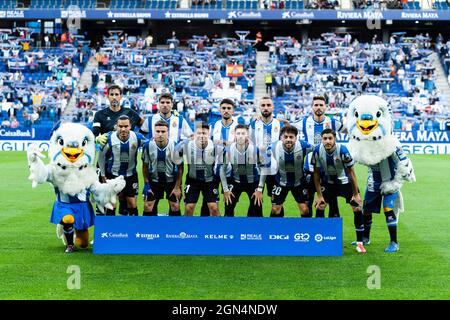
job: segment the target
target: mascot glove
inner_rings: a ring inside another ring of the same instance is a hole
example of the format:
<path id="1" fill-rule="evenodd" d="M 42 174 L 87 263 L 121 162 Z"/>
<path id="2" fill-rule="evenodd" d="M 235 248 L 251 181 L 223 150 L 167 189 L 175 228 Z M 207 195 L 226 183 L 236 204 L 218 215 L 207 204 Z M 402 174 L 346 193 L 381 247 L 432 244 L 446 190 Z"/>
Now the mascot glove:
<path id="1" fill-rule="evenodd" d="M 27 153 L 28 163 L 30 164 L 35 163 L 39 160 L 37 159 L 42 159 L 46 156 L 41 153 L 37 144 L 31 144 L 28 148 Z"/>
<path id="2" fill-rule="evenodd" d="M 108 134 L 106 133 L 101 135 L 100 135 L 96 137 L 95 141 L 96 143 L 101 145 L 102 147 L 106 144 L 108 136 Z"/>
<path id="3" fill-rule="evenodd" d="M 382 195 L 391 194 L 399 191 L 402 185 L 402 184 L 394 180 L 393 181 L 385 182 L 384 181 L 381 185 L 381 193 Z"/>
<path id="4" fill-rule="evenodd" d="M 145 182 L 143 191 L 143 195 L 146 196 L 150 190 L 151 189 L 150 184 L 149 182 Z"/>
<path id="5" fill-rule="evenodd" d="M 112 185 L 113 187 L 114 192 L 117 193 L 121 192 L 125 187 L 126 186 L 126 182 L 123 176 L 120 176 L 116 178 L 111 180 L 108 180 L 108 183 Z"/>

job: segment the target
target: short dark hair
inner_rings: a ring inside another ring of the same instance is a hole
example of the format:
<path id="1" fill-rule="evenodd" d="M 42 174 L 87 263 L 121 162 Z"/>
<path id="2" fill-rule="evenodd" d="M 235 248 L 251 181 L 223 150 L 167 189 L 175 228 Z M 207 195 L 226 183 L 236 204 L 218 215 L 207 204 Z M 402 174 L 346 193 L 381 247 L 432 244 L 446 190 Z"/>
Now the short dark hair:
<path id="1" fill-rule="evenodd" d="M 131 120 L 129 116 L 125 115 L 122 115 L 118 117 L 117 122 L 121 120 L 128 120 L 131 124 Z"/>
<path id="2" fill-rule="evenodd" d="M 326 100 L 324 96 L 314 96 L 312 100 L 312 101 L 317 100 L 321 100 L 325 102 L 326 104 Z"/>
<path id="3" fill-rule="evenodd" d="M 163 120 L 160 120 L 155 123 L 155 127 L 159 126 L 163 126 L 169 129 L 169 126 L 167 122 Z"/>
<path id="4" fill-rule="evenodd" d="M 323 136 L 323 135 L 327 134 L 331 134 L 335 137 L 336 137 L 336 133 L 335 130 L 334 130 L 330 128 L 328 128 L 324 129 L 321 133 L 322 138 Z"/>
<path id="5" fill-rule="evenodd" d="M 119 91 L 122 96 L 122 89 L 119 85 L 115 84 L 113 84 L 109 86 L 107 90 L 107 94 L 108 94 L 113 90 L 119 90 Z"/>
<path id="6" fill-rule="evenodd" d="M 173 96 L 169 93 L 164 93 L 160 95 L 158 99 L 158 102 L 162 100 L 163 99 L 167 99 L 171 100 L 172 103 L 174 101 Z"/>
<path id="7" fill-rule="evenodd" d="M 239 129 L 244 129 L 248 131 L 249 129 L 249 127 L 247 125 L 243 124 L 237 124 L 235 128 L 235 131 Z"/>
<path id="8" fill-rule="evenodd" d="M 286 133 L 291 133 L 295 135 L 296 137 L 298 134 L 298 129 L 294 126 L 290 125 L 286 125 L 281 128 L 280 136 Z"/>
<path id="9" fill-rule="evenodd" d="M 195 127 L 196 131 L 198 129 L 208 129 L 208 130 L 210 129 L 208 123 L 204 122 L 198 122 Z"/>
<path id="10" fill-rule="evenodd" d="M 228 104 L 233 106 L 234 109 L 235 105 L 234 102 L 230 99 L 228 98 L 226 98 L 222 100 L 221 101 L 219 105 L 220 107 L 223 104 Z"/>

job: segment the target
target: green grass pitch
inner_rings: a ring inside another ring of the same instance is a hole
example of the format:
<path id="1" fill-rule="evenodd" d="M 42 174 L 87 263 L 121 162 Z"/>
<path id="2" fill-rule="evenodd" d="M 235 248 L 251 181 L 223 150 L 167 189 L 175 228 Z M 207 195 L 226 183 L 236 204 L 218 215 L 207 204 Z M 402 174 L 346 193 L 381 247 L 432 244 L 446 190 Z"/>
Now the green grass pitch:
<path id="1" fill-rule="evenodd" d="M 375 215 L 372 231 L 372 244 L 367 247 L 368 253 L 364 255 L 357 254 L 349 243 L 354 239 L 353 219 L 350 209 L 341 202 L 340 206 L 344 222 L 344 255 L 340 257 L 252 257 L 133 255 L 93 255 L 90 249 L 68 255 L 63 253 L 63 246 L 55 235 L 55 226 L 48 222 L 55 194 L 48 183 L 33 190 L 27 178 L 28 174 L 25 152 L 0 152 L 1 181 L 0 186 L 0 299 L 281 299 L 285 300 L 298 299 L 450 299 L 450 235 L 449 228 L 450 194 L 448 190 L 450 156 L 424 155 L 411 156 L 416 171 L 417 183 L 405 184 L 403 190 L 406 212 L 402 214 L 399 223 L 400 252 L 393 254 L 385 254 L 382 249 L 388 244 L 388 234 L 383 215 Z M 70 265 L 78 265 L 81 272 L 81 289 L 69 290 L 67 286 L 68 275 L 67 270 Z M 380 269 L 381 289 L 369 289 L 366 284 L 371 275 L 369 267 L 375 265 Z M 298 210 L 292 198 L 288 198 L 285 215 L 298 217 Z M 366 168 L 358 165 L 357 173 L 361 190 L 365 188 Z M 246 212 L 247 201 L 244 194 L 236 212 Z M 269 200 L 265 199 L 265 216 L 269 209 Z M 142 199 L 138 208 L 142 215 Z"/>

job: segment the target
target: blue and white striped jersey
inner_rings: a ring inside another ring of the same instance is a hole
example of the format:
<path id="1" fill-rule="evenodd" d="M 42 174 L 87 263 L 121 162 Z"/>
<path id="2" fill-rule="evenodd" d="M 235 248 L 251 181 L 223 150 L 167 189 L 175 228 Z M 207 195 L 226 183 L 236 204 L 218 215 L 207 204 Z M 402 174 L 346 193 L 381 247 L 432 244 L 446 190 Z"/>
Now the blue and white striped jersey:
<path id="1" fill-rule="evenodd" d="M 391 181 L 394 179 L 397 168 L 399 162 L 408 160 L 401 147 L 402 146 L 398 146 L 393 154 L 379 163 L 368 167 L 368 171 L 367 190 L 373 192 L 378 192 L 381 190 L 381 186 L 382 182 L 386 182 Z"/>
<path id="2" fill-rule="evenodd" d="M 330 128 L 337 132 L 341 132 L 345 129 L 342 123 L 338 120 L 325 116 L 325 119 L 320 123 L 315 121 L 312 115 L 310 115 L 299 120 L 291 124 L 299 130 L 299 140 L 303 140 L 314 146 L 316 146 L 322 142 L 321 134 L 324 129 Z"/>
<path id="3" fill-rule="evenodd" d="M 102 176 L 104 176 L 108 173 L 117 176 L 121 175 L 125 177 L 128 177 L 136 174 L 136 170 L 138 149 L 144 144 L 145 138 L 140 134 L 130 130 L 130 135 L 128 140 L 124 142 L 119 139 L 117 131 L 113 131 L 109 135 L 106 143 L 99 153 L 98 164 Z"/>
<path id="4" fill-rule="evenodd" d="M 170 139 L 178 143 L 182 140 L 189 138 L 193 133 L 193 132 L 188 123 L 181 115 L 176 116 L 172 114 L 168 119 L 164 118 L 160 113 L 154 115 L 150 115 L 144 122 L 140 129 L 143 133 L 148 133 L 148 139 L 151 140 L 154 135 L 154 130 L 156 122 L 162 120 L 166 122 L 169 126 L 169 139 Z"/>
<path id="5" fill-rule="evenodd" d="M 305 141 L 296 141 L 295 145 L 292 151 L 288 152 L 284 149 L 282 141 L 277 141 L 272 148 L 272 157 L 277 164 L 278 169 L 275 178 L 276 182 L 281 186 L 290 187 L 299 186 L 302 182 L 304 174 L 303 172 L 304 158 L 306 154 L 314 150 L 314 147 Z"/>
<path id="6" fill-rule="evenodd" d="M 197 146 L 196 140 L 187 140 L 177 145 L 174 159 L 176 164 L 180 164 L 183 160 L 183 155 L 185 155 L 188 167 L 188 172 L 187 177 L 202 182 L 210 182 L 214 180 L 214 170 L 216 163 L 216 158 L 223 157 L 222 153 L 218 151 L 211 140 L 208 140 L 207 146 L 203 149 Z M 220 160 L 221 164 L 222 160 Z"/>
<path id="7" fill-rule="evenodd" d="M 174 162 L 174 158 L 175 142 L 169 139 L 167 146 L 163 148 L 159 148 L 156 143 L 156 142 L 152 140 L 145 144 L 143 149 L 142 156 L 142 161 L 148 164 L 148 169 L 149 177 L 152 182 L 165 183 L 170 183 L 176 181 L 178 170 L 177 166 Z"/>
<path id="8" fill-rule="evenodd" d="M 343 132 L 345 128 L 342 123 L 338 120 L 325 116 L 325 119 L 320 123 L 315 121 L 312 115 L 311 115 L 292 123 L 299 131 L 299 135 L 298 136 L 299 140 L 303 140 L 314 146 L 316 146 L 320 144 L 322 140 L 321 135 L 322 131 L 327 128 L 330 128 L 337 132 Z M 314 171 L 314 166 L 311 162 L 312 155 L 308 155 L 307 159 L 305 162 L 305 170 L 312 172 Z"/>
<path id="9" fill-rule="evenodd" d="M 332 153 L 328 153 L 322 143 L 321 145 L 316 146 L 312 159 L 312 163 L 316 168 L 320 168 L 322 172 L 322 179 L 328 183 L 333 184 L 346 184 L 350 183 L 348 174 L 346 169 L 353 167 L 355 163 L 352 156 L 348 150 L 345 145 L 336 144 L 336 148 Z"/>
<path id="10" fill-rule="evenodd" d="M 218 141 L 225 141 L 234 142 L 235 134 L 235 128 L 238 124 L 238 121 L 234 118 L 232 122 L 229 126 L 225 126 L 221 120 L 216 121 L 211 127 L 211 139 L 216 145 Z"/>
<path id="11" fill-rule="evenodd" d="M 260 167 L 264 164 L 265 160 L 263 155 L 259 151 L 259 150 L 255 145 L 251 143 L 247 146 L 246 150 L 242 152 L 238 150 L 236 143 L 233 143 L 230 147 L 226 149 L 225 154 L 225 162 L 227 165 L 231 165 L 231 178 L 235 181 L 239 183 L 254 183 L 259 181 L 260 177 Z"/>
<path id="12" fill-rule="evenodd" d="M 273 119 L 270 123 L 266 124 L 262 120 L 258 120 L 251 122 L 250 127 L 250 136 L 253 142 L 258 148 L 262 149 L 262 147 L 268 148 L 271 144 L 276 142 L 280 140 L 280 136 L 281 128 L 284 125 L 277 119 Z"/>

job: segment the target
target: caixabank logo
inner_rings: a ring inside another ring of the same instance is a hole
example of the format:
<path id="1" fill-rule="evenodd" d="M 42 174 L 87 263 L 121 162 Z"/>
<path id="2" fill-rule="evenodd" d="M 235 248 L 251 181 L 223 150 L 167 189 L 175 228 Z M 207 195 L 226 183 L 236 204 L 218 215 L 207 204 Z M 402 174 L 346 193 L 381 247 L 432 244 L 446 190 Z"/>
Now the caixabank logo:
<path id="1" fill-rule="evenodd" d="M 109 232 L 108 232 L 102 232 L 101 234 L 101 238 L 104 239 L 128 239 L 128 233 Z"/>

